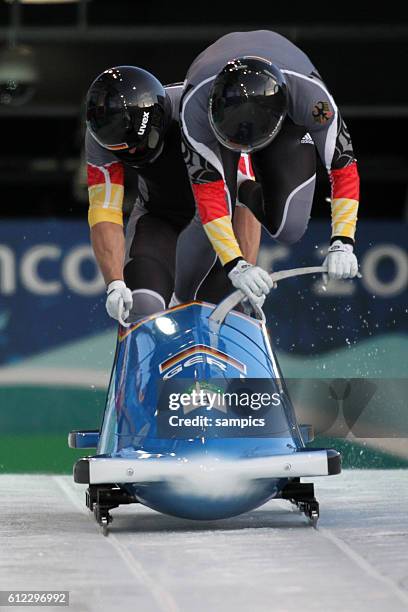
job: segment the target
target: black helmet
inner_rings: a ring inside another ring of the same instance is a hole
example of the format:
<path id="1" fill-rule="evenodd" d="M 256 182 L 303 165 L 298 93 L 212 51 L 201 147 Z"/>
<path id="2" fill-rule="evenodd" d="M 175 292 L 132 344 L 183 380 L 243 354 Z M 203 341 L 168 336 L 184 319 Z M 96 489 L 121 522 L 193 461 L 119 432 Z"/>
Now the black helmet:
<path id="1" fill-rule="evenodd" d="M 265 147 L 275 138 L 279 131 L 287 111 L 287 88 L 285 79 L 279 68 L 263 58 L 253 57 L 242 57 L 230 61 L 217 76 L 211 88 L 209 103 L 209 120 L 218 141 L 223 145 L 231 150 L 249 153 Z"/>
<path id="2" fill-rule="evenodd" d="M 97 77 L 88 90 L 86 104 L 86 118 L 88 129 L 99 144 L 108 149 L 125 162 L 135 165 L 142 165 L 154 161 L 162 151 L 164 135 L 171 118 L 171 104 L 163 86 L 152 74 L 140 68 L 131 66 L 118 66 L 107 70 Z M 128 153 L 131 148 L 136 148 L 135 153 Z"/>

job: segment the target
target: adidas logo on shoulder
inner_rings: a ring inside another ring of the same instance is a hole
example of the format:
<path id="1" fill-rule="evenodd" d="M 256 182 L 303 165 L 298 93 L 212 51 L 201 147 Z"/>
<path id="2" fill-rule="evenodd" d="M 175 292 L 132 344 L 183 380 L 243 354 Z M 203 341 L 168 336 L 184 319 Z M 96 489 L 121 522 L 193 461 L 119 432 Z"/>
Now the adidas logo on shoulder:
<path id="1" fill-rule="evenodd" d="M 310 144 L 314 145 L 314 142 L 312 138 L 309 133 L 306 133 L 302 138 L 300 142 L 302 143 L 300 144 Z"/>

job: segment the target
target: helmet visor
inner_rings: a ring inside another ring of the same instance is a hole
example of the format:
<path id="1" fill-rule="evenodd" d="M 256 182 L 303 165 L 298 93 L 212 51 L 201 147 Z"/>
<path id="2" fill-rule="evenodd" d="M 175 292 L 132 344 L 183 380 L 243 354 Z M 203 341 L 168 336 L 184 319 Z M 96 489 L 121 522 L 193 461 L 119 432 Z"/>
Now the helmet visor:
<path id="1" fill-rule="evenodd" d="M 245 57 L 230 62 L 221 72 L 215 80 L 210 93 L 209 108 L 209 120 L 218 141 L 226 147 L 235 151 L 250 153 L 266 146 L 275 138 L 281 128 L 287 109 L 287 103 L 286 84 L 280 71 L 273 65 L 265 60 L 258 58 Z"/>

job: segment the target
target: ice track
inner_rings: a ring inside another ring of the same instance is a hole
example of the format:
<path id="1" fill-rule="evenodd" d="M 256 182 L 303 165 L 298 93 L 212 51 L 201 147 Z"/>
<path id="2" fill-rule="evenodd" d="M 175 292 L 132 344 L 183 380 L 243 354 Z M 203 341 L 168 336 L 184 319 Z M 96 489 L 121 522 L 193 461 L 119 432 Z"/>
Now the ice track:
<path id="1" fill-rule="evenodd" d="M 311 528 L 304 517 L 284 501 L 272 501 L 259 509 L 236 518 L 211 522 L 195 522 L 164 516 L 137 504 L 111 511 L 114 518 L 109 537 L 104 538 L 84 502 L 84 487 L 73 483 L 72 478 L 63 476 L 0 475 L 0 589 L 5 590 L 70 590 L 70 608 L 33 608 L 51 610 L 66 609 L 72 612 L 111 612 L 137 610 L 145 612 L 252 612 L 365 611 L 376 612 L 408 610 L 408 470 L 346 471 L 331 478 L 314 479 L 321 512 L 318 530 Z"/>

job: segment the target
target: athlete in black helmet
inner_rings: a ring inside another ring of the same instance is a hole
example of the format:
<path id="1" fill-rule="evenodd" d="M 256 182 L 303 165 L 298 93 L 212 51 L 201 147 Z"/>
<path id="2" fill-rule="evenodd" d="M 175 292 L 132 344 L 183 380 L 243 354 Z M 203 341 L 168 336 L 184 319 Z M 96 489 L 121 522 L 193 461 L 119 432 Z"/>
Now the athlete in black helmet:
<path id="1" fill-rule="evenodd" d="M 219 39 L 196 58 L 188 70 L 181 108 L 182 134 L 187 151 L 186 161 L 199 214 L 189 236 L 179 243 L 179 253 L 186 252 L 188 242 L 197 249 L 196 266 L 183 266 L 181 254 L 175 288 L 176 298 L 187 301 L 186 286 L 192 293 L 217 253 L 234 286 L 241 289 L 252 302 L 261 303 L 271 287 L 270 277 L 261 268 L 249 265 L 240 249 L 231 224 L 237 193 L 248 202 L 261 223 L 277 241 L 288 244 L 298 241 L 306 230 L 312 205 L 316 172 L 316 149 L 328 172 L 332 187 L 332 233 L 331 242 L 326 261 L 330 278 L 352 278 L 359 272 L 353 249 L 359 194 L 359 177 L 348 130 L 331 95 L 311 61 L 299 48 L 277 33 L 263 30 L 231 33 Z M 255 171 L 256 183 L 237 184 L 236 171 L 240 153 L 249 153 Z M 202 225 L 213 246 L 212 251 L 193 237 L 193 231 Z"/>
<path id="2" fill-rule="evenodd" d="M 179 121 L 179 106 L 183 85 L 179 84 L 164 86 L 150 73 L 140 68 L 131 66 L 119 66 L 107 70 L 97 77 L 88 91 L 86 104 L 87 120 L 86 149 L 90 206 L 88 215 L 93 246 L 98 262 L 107 284 L 107 308 L 109 315 L 116 319 L 126 319 L 131 309 L 133 317 L 143 316 L 166 308 L 174 288 L 176 242 L 180 234 L 188 225 L 194 214 L 195 203 L 182 154 Z M 259 224 L 242 210 L 239 221 L 241 242 L 248 257 L 255 261 L 259 242 Z M 225 275 L 221 268 L 210 275 L 199 296 L 212 301 L 218 300 L 231 288 L 225 281 Z M 125 185 L 136 189 L 137 197 L 126 230 L 126 243 L 124 238 L 122 205 Z M 248 249 L 247 232 L 258 232 L 258 239 Z M 241 180 L 250 176 L 241 162 Z"/>
<path id="3" fill-rule="evenodd" d="M 116 153 L 117 157 L 134 165 L 142 165 L 153 162 L 163 150 L 165 134 L 170 124 L 172 116 L 171 102 L 164 86 L 151 74 L 145 70 L 131 66 L 119 66 L 107 70 L 97 77 L 90 87 L 87 96 L 87 125 L 94 139 L 105 148 Z"/>

